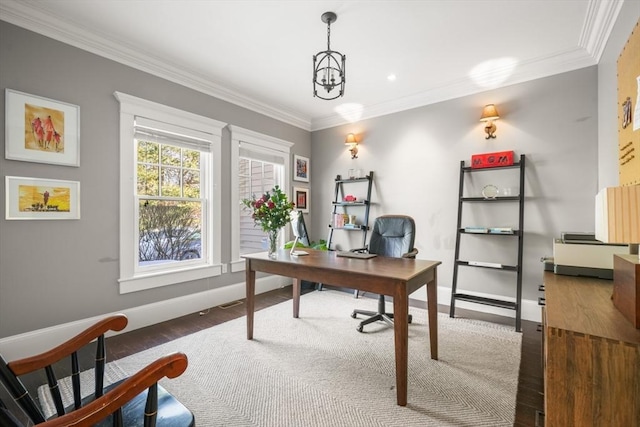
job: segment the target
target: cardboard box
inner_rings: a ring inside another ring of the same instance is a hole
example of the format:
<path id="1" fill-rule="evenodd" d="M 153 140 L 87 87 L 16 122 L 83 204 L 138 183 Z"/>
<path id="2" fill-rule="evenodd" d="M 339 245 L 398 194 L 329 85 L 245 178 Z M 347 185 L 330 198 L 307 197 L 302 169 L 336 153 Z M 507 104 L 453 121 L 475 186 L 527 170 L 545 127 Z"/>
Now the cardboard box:
<path id="1" fill-rule="evenodd" d="M 614 287 L 612 299 L 614 305 L 636 328 L 640 328 L 640 262 L 637 254 L 632 255 L 614 255 Z"/>

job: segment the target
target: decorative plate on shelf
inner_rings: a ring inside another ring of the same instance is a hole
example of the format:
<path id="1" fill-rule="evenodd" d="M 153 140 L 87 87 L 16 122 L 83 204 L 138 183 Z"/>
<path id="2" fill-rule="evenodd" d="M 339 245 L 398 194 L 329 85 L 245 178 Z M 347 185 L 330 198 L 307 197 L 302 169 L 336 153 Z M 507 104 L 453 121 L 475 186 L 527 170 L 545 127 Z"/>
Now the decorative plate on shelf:
<path id="1" fill-rule="evenodd" d="M 497 197 L 499 190 L 495 185 L 487 185 L 483 188 L 482 193 L 483 197 L 487 199 L 494 199 Z"/>

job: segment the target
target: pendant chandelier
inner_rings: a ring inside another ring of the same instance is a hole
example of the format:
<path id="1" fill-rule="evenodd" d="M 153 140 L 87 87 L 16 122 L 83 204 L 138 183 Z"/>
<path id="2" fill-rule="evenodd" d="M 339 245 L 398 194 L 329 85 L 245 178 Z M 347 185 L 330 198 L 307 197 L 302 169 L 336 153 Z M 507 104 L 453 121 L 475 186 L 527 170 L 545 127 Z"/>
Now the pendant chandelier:
<path id="1" fill-rule="evenodd" d="M 314 97 L 326 100 L 332 100 L 344 95 L 345 77 L 345 66 L 346 56 L 336 51 L 332 51 L 330 47 L 330 25 L 337 20 L 337 15 L 333 12 L 325 12 L 321 17 L 322 21 L 327 24 L 327 50 L 320 52 L 313 56 L 313 64 L 314 68 L 313 75 Z M 322 91 L 326 91 L 326 94 Z"/>

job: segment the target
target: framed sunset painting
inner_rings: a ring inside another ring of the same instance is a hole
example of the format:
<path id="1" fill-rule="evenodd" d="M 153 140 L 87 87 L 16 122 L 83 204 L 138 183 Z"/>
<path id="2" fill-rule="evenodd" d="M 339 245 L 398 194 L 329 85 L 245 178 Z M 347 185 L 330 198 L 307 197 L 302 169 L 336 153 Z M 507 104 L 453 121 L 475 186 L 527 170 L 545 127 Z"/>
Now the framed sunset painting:
<path id="1" fill-rule="evenodd" d="M 55 180 L 47 179 L 6 176 L 5 180 L 6 188 L 6 220 L 43 220 L 66 219 L 80 219 L 80 183 L 76 181 Z"/>

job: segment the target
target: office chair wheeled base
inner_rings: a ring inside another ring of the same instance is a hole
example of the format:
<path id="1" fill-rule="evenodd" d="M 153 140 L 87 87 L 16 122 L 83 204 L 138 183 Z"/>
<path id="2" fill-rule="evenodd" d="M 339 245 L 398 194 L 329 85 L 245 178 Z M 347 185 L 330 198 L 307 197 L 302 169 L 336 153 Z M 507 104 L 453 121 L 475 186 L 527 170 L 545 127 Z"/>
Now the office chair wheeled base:
<path id="1" fill-rule="evenodd" d="M 385 300 L 384 295 L 379 295 L 378 302 L 378 312 L 363 310 L 357 310 L 357 309 L 352 312 L 351 317 L 355 319 L 359 313 L 360 315 L 371 316 L 361 322 L 356 328 L 358 332 L 362 332 L 365 325 L 378 321 L 383 321 L 392 326 L 394 322 L 394 313 L 386 313 L 385 308 Z M 412 323 L 412 316 L 413 315 L 409 314 L 408 319 L 408 323 Z"/>

